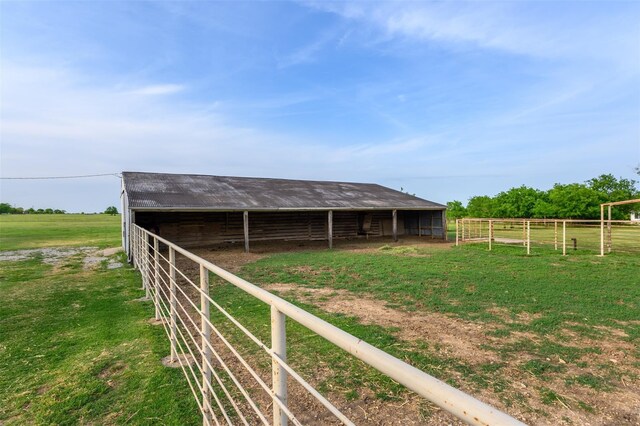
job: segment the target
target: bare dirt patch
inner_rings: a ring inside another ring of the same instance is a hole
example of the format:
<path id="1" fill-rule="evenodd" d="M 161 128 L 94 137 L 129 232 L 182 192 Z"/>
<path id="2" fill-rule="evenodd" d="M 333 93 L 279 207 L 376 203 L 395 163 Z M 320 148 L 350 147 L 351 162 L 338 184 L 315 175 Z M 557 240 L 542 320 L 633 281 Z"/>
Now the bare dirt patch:
<path id="1" fill-rule="evenodd" d="M 410 313 L 387 307 L 385 302 L 369 298 L 344 290 L 337 290 L 326 288 L 315 288 L 301 287 L 294 284 L 284 284 L 278 283 L 265 286 L 268 291 L 276 291 L 286 297 L 293 297 L 297 300 L 315 305 L 328 312 L 345 314 L 356 317 L 365 324 L 375 324 L 380 326 L 398 328 L 396 334 L 400 339 L 410 341 L 420 340 L 441 346 L 443 354 L 467 360 L 473 363 L 498 362 L 500 357 L 493 351 L 485 350 L 479 347 L 487 341 L 484 335 L 485 325 L 466 321 L 441 314 L 433 313 Z"/>
<path id="2" fill-rule="evenodd" d="M 522 364 L 533 357 L 522 354 L 515 359 L 502 359 L 497 352 L 486 347 L 498 347 L 524 339 L 539 341 L 541 336 L 525 332 L 513 332 L 507 337 L 499 338 L 485 334 L 495 329 L 493 325 L 476 323 L 437 313 L 410 313 L 387 307 L 385 302 L 365 297 L 345 290 L 301 287 L 294 284 L 279 283 L 265 286 L 267 290 L 279 293 L 284 297 L 315 305 L 328 312 L 344 314 L 356 317 L 363 323 L 396 328 L 397 338 L 408 342 L 422 340 L 439 347 L 438 355 L 462 360 L 471 365 L 486 364 L 503 364 L 499 374 L 508 380 L 505 391 L 498 395 L 489 389 L 479 390 L 464 389 L 480 398 L 532 424 L 575 424 L 594 425 L 615 424 L 626 425 L 639 424 L 640 419 L 633 407 L 640 407 L 640 391 L 637 380 L 625 382 L 623 377 L 618 388 L 607 392 L 584 385 L 569 385 L 560 377 L 541 377 L 522 369 Z M 568 375 L 602 374 L 595 366 L 613 362 L 619 366 L 634 363 L 633 344 L 615 339 L 622 332 L 612 333 L 614 339 L 592 340 L 575 335 L 571 340 L 572 345 L 579 347 L 598 347 L 601 352 L 585 355 L 584 360 L 589 367 L 578 368 L 559 358 L 545 360 L 549 363 L 565 367 Z M 382 410 L 365 398 L 351 403 L 362 408 L 354 411 L 361 423 L 368 424 L 369 412 L 376 413 L 375 418 L 383 424 L 403 424 L 392 421 L 399 419 L 398 413 L 391 419 L 385 417 L 390 410 Z M 514 318 L 504 310 L 496 308 L 491 311 L 506 321 L 528 323 L 540 316 L 523 313 Z M 431 417 L 415 424 L 447 424 L 448 418 L 439 416 Z M 504 406 L 504 399 L 516 396 L 523 401 L 517 406 Z M 559 397 L 555 400 L 543 402 L 540 396 L 546 392 L 553 392 Z M 594 414 L 574 407 L 584 403 L 593 408 Z M 405 408 L 416 411 L 416 404 L 409 399 Z M 458 378 L 464 381 L 464 375 L 457 374 Z"/>

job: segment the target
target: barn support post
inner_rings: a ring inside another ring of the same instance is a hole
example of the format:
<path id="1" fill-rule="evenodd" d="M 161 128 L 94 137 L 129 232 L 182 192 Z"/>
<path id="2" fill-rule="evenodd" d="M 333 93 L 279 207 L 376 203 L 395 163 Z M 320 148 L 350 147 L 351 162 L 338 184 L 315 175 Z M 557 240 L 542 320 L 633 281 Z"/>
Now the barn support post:
<path id="1" fill-rule="evenodd" d="M 177 360 L 177 321 L 177 304 L 176 271 L 176 264 L 175 251 L 173 247 L 169 247 L 170 277 L 170 332 L 171 354 L 171 361 L 174 362 Z"/>
<path id="2" fill-rule="evenodd" d="M 280 400 L 284 406 L 287 406 L 288 393 L 287 386 L 287 371 L 274 359 L 272 363 L 273 404 L 273 426 L 287 426 L 288 418 L 276 402 L 276 399 Z M 273 305 L 271 307 L 271 327 L 272 349 L 275 355 L 285 362 L 287 358 L 286 349 L 286 316 Z"/>
<path id="3" fill-rule="evenodd" d="M 210 395 L 212 373 L 210 367 L 212 360 L 212 352 L 209 345 L 212 330 L 209 324 L 210 318 L 210 307 L 208 298 L 209 294 L 209 272 L 201 263 L 200 268 L 200 295 L 201 327 L 202 377 L 202 393 L 203 421 L 203 425 L 211 425 L 213 418 L 212 419 L 211 393 Z"/>
<path id="4" fill-rule="evenodd" d="M 604 256 L 604 206 L 602 203 L 600 206 L 601 219 L 600 220 L 600 256 Z"/>
<path id="5" fill-rule="evenodd" d="M 249 212 L 244 210 L 243 215 L 244 239 L 244 249 L 247 254 L 249 251 Z"/>
<path id="6" fill-rule="evenodd" d="M 443 235 L 443 239 L 444 241 L 448 241 L 448 228 L 447 219 L 446 210 L 442 210 L 442 219 Z"/>
<path id="7" fill-rule="evenodd" d="M 565 256 L 566 256 L 566 221 L 563 221 L 562 224 L 562 231 L 563 235 L 562 240 L 562 255 Z"/>
<path id="8" fill-rule="evenodd" d="M 527 231 L 526 235 L 526 239 L 527 255 L 531 254 L 530 253 L 530 221 L 526 221 L 526 231 Z"/>
<path id="9" fill-rule="evenodd" d="M 393 241 L 396 242 L 398 241 L 398 237 L 397 220 L 397 210 L 395 209 L 393 210 L 392 211 L 392 229 Z M 433 229 L 432 232 L 433 234 Z"/>
<path id="10" fill-rule="evenodd" d="M 159 243 L 157 237 L 153 236 L 154 262 L 154 294 L 155 316 L 156 321 L 161 319 L 160 312 L 160 288 L 159 290 L 160 282 L 160 277 L 159 254 Z"/>
<path id="11" fill-rule="evenodd" d="M 327 218 L 328 222 L 327 233 L 328 245 L 329 249 L 332 249 L 333 245 L 333 211 L 329 209 Z"/>

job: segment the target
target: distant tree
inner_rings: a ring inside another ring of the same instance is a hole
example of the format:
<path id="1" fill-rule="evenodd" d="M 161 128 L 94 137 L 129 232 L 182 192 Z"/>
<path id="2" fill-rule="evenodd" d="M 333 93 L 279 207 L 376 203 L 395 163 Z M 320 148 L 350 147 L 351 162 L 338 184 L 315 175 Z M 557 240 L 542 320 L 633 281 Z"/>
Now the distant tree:
<path id="1" fill-rule="evenodd" d="M 12 206 L 8 203 L 0 203 L 0 214 L 7 214 L 11 213 L 12 210 Z"/>
<path id="2" fill-rule="evenodd" d="M 458 219 L 467 216 L 467 210 L 464 206 L 460 201 L 455 200 L 453 201 L 447 202 L 447 218 L 452 219 Z"/>
<path id="3" fill-rule="evenodd" d="M 36 212 L 36 210 L 32 207 L 26 210 L 27 215 L 28 214 L 35 214 Z"/>
<path id="4" fill-rule="evenodd" d="M 566 185 L 560 184 L 556 184 L 549 192 L 549 201 L 553 206 L 555 210 L 555 216 L 558 218 L 584 219 L 596 219 L 600 217 L 600 204 L 606 201 L 605 195 L 586 185 L 575 183 Z"/>
<path id="5" fill-rule="evenodd" d="M 41 209 L 37 209 L 36 212 L 36 214 L 44 214 L 45 212 L 45 210 L 40 208 Z"/>
<path id="6" fill-rule="evenodd" d="M 475 196 L 469 199 L 467 206 L 467 215 L 471 217 L 485 218 L 494 217 L 494 201 L 492 197 L 486 196 Z"/>
<path id="7" fill-rule="evenodd" d="M 596 178 L 591 179 L 586 182 L 589 187 L 602 194 L 604 202 L 612 202 L 632 199 L 640 197 L 640 192 L 636 187 L 637 182 L 632 179 L 627 179 L 623 178 L 617 179 L 611 174 L 603 174 Z M 629 214 L 633 209 L 634 205 L 623 205 L 615 207 L 612 211 L 614 219 L 627 219 Z"/>
<path id="8" fill-rule="evenodd" d="M 105 214 L 116 215 L 118 214 L 118 211 L 116 207 L 114 206 L 110 206 L 106 208 L 104 212 Z"/>
<path id="9" fill-rule="evenodd" d="M 66 214 L 66 211 L 65 210 L 55 209 L 53 211 L 54 214 Z"/>
<path id="10" fill-rule="evenodd" d="M 494 217 L 511 218 L 531 218 L 534 214 L 534 209 L 538 200 L 544 199 L 545 195 L 543 191 L 528 187 L 524 186 L 509 189 L 508 191 L 499 193 L 493 200 L 494 212 Z"/>

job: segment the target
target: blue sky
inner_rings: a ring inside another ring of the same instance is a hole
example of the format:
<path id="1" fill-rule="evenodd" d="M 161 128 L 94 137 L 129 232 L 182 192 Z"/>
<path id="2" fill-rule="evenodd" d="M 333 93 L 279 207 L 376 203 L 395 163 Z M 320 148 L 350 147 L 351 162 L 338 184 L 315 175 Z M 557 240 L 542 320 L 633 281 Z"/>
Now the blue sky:
<path id="1" fill-rule="evenodd" d="M 3 177 L 80 175 L 128 170 L 375 182 L 442 203 L 475 195 L 492 194 L 523 184 L 545 189 L 556 183 L 580 182 L 605 172 L 632 179 L 640 158 L 640 2 L 585 1 L 497 2 L 137 2 L 26 2 L 0 1 L 0 173 Z M 1 201 L 23 206 L 63 208 L 72 211 L 96 211 L 118 202 L 120 182 L 115 176 L 82 180 L 42 181 L 1 181 Z"/>

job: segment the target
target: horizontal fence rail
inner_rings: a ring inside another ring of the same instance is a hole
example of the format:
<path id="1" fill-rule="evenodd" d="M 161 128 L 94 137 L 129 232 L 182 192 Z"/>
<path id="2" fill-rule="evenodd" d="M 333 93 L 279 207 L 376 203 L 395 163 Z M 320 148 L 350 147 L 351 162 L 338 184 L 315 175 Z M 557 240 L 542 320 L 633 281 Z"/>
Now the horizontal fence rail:
<path id="1" fill-rule="evenodd" d="M 354 423 L 287 363 L 286 320 L 291 319 L 467 423 L 477 425 L 523 425 L 519 421 L 367 343 L 275 295 L 250 283 L 174 244 L 134 224 L 131 230 L 131 244 L 134 266 L 140 271 L 146 296 L 154 305 L 154 321 L 163 326 L 170 343 L 170 353 L 167 362 L 182 369 L 202 416 L 204 425 L 243 424 L 301 425 L 302 421 L 297 416 L 288 395 L 288 380 L 295 382 L 340 423 L 350 426 Z M 267 344 L 258 338 L 210 296 L 210 272 L 271 307 L 271 342 Z M 260 373 L 231 341 L 217 321 L 212 319 L 212 311 L 229 321 L 251 342 L 269 356 L 271 367 L 271 380 L 265 380 Z M 196 270 L 199 280 L 193 279 L 177 264 L 176 255 L 188 263 L 191 271 Z M 254 389 L 262 391 L 262 399 Z"/>
<path id="2" fill-rule="evenodd" d="M 640 253 L 640 223 L 631 221 L 619 220 L 580 220 L 546 219 L 503 219 L 481 218 L 465 218 L 456 220 L 456 246 L 465 243 L 487 243 L 489 251 L 496 245 L 503 245 L 522 246 L 528 255 L 533 249 L 545 247 L 553 249 L 566 255 L 576 250 L 588 251 L 600 255 L 614 252 L 621 253 Z"/>

